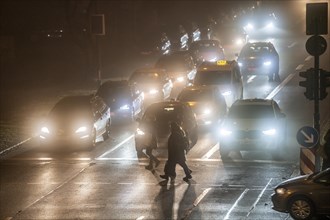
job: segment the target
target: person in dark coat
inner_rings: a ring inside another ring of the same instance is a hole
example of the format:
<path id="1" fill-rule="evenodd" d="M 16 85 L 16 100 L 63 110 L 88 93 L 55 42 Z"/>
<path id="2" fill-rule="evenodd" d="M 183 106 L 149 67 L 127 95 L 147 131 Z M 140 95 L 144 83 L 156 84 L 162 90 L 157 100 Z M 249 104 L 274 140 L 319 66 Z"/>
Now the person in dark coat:
<path id="1" fill-rule="evenodd" d="M 147 145 L 146 148 L 146 154 L 149 158 L 149 163 L 145 168 L 149 170 L 151 170 L 154 168 L 153 165 L 155 162 L 155 167 L 157 167 L 160 163 L 160 161 L 152 153 L 154 149 L 156 149 L 158 144 L 157 139 L 155 125 L 155 117 L 153 117 L 149 122 L 149 123 L 145 125 L 146 129 L 147 132 L 151 135 L 151 139 Z"/>
<path id="2" fill-rule="evenodd" d="M 330 167 L 330 129 L 328 129 L 327 132 L 324 137 L 324 141 L 325 141 L 323 145 L 324 146 L 320 146 L 323 148 L 323 156 L 322 154 L 323 159 L 322 166 L 322 170 L 325 170 Z"/>
<path id="3" fill-rule="evenodd" d="M 191 174 L 191 170 L 188 167 L 186 163 L 186 157 L 185 152 L 188 146 L 188 141 L 185 133 L 183 129 L 175 122 L 171 122 L 170 126 L 171 130 L 171 133 L 168 140 L 168 159 L 165 166 L 164 171 L 165 175 L 160 175 L 160 177 L 167 180 L 168 180 L 170 176 L 172 180 L 173 179 L 175 178 L 176 174 L 175 170 L 176 164 L 178 164 L 182 167 L 184 171 L 186 176 L 182 180 L 187 181 L 192 178 Z"/>

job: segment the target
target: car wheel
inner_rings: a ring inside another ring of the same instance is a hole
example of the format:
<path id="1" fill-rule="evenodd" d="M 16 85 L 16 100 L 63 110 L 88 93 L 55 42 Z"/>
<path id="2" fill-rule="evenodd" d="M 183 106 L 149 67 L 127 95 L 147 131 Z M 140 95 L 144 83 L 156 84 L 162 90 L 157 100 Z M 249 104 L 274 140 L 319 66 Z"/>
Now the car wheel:
<path id="1" fill-rule="evenodd" d="M 295 197 L 290 200 L 288 208 L 290 215 L 293 219 L 300 220 L 306 220 L 311 219 L 314 215 L 314 208 L 313 203 L 307 198 L 302 196 L 299 196 Z"/>
<path id="2" fill-rule="evenodd" d="M 229 155 L 230 151 L 226 146 L 222 144 L 222 145 L 219 143 L 220 148 L 219 152 L 220 152 L 221 159 L 224 161 L 228 160 L 229 159 Z"/>
<path id="3" fill-rule="evenodd" d="M 103 139 L 106 140 L 110 137 L 110 133 L 111 123 L 110 118 L 107 122 L 106 126 L 106 130 L 104 134 L 103 135 Z"/>

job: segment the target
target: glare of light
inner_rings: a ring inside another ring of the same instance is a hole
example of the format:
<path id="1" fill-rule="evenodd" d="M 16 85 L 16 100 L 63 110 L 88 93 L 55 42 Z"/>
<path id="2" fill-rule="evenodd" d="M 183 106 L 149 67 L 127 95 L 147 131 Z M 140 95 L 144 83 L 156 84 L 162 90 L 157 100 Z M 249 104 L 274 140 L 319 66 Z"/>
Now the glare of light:
<path id="1" fill-rule="evenodd" d="M 79 133 L 86 132 L 87 131 L 87 127 L 86 126 L 82 126 L 78 128 L 75 132 L 75 133 Z"/>
<path id="2" fill-rule="evenodd" d="M 179 82 L 183 82 L 184 81 L 184 77 L 180 76 L 182 77 L 178 77 L 176 80 Z"/>
<path id="3" fill-rule="evenodd" d="M 212 124 L 212 121 L 205 121 L 204 124 L 207 125 Z"/>
<path id="4" fill-rule="evenodd" d="M 129 110 L 129 105 L 127 104 L 125 105 L 120 107 L 120 110 Z"/>
<path id="5" fill-rule="evenodd" d="M 243 40 L 241 39 L 237 39 L 236 41 L 236 45 L 242 45 L 243 44 Z"/>
<path id="6" fill-rule="evenodd" d="M 249 23 L 243 28 L 250 31 L 254 29 L 254 26 L 250 23 Z"/>
<path id="7" fill-rule="evenodd" d="M 145 133 L 139 128 L 137 128 L 136 133 L 139 135 L 144 135 Z"/>
<path id="8" fill-rule="evenodd" d="M 276 129 L 270 129 L 262 131 L 263 134 L 270 136 L 272 136 L 276 134 Z"/>
<path id="9" fill-rule="evenodd" d="M 233 93 L 229 90 L 230 91 L 225 91 L 221 93 L 223 96 L 228 96 L 232 94 Z"/>
<path id="10" fill-rule="evenodd" d="M 240 62 L 238 62 L 238 65 L 241 67 L 244 65 Z"/>
<path id="11" fill-rule="evenodd" d="M 50 133 L 48 128 L 46 127 L 42 127 L 41 130 L 41 132 L 46 133 L 50 134 L 48 133 Z"/>
<path id="12" fill-rule="evenodd" d="M 267 61 L 263 63 L 263 65 L 268 66 L 272 65 L 271 64 L 271 61 Z"/>
<path id="13" fill-rule="evenodd" d="M 203 114 L 209 114 L 213 111 L 209 108 L 207 108 L 203 110 Z"/>
<path id="14" fill-rule="evenodd" d="M 269 22 L 266 26 L 266 28 L 270 29 L 274 28 L 274 26 L 273 22 Z"/>
<path id="15" fill-rule="evenodd" d="M 217 57 L 216 57 L 209 59 L 210 62 L 214 62 L 217 61 Z"/>
<path id="16" fill-rule="evenodd" d="M 228 136 L 232 134 L 232 131 L 225 129 L 221 129 L 220 132 L 221 135 L 224 136 Z"/>
<path id="17" fill-rule="evenodd" d="M 276 193 L 282 195 L 286 193 L 284 192 L 288 191 L 284 188 L 277 188 L 276 191 Z"/>
<path id="18" fill-rule="evenodd" d="M 151 94 L 155 94 L 159 92 L 157 89 L 152 89 L 148 92 Z"/>

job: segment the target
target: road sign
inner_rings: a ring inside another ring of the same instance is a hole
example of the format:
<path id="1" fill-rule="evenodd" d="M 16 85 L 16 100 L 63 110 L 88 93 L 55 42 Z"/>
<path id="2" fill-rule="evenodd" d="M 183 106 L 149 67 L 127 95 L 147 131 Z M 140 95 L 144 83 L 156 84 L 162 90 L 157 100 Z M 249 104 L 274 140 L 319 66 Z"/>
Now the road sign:
<path id="1" fill-rule="evenodd" d="M 300 128 L 297 133 L 296 136 L 298 143 L 303 147 L 307 148 L 311 148 L 315 146 L 318 142 L 319 136 L 318 131 L 314 128 L 309 126 L 305 126 L 301 128 Z"/>
<path id="2" fill-rule="evenodd" d="M 313 56 L 319 56 L 325 52 L 327 47 L 327 43 L 326 41 L 323 37 L 318 35 L 313 35 L 315 36 L 310 37 L 306 42 L 305 46 L 308 53 Z"/>
<path id="3" fill-rule="evenodd" d="M 307 3 L 306 6 L 306 34 L 309 35 L 327 35 L 328 33 L 328 3 L 326 2 L 324 3 Z"/>

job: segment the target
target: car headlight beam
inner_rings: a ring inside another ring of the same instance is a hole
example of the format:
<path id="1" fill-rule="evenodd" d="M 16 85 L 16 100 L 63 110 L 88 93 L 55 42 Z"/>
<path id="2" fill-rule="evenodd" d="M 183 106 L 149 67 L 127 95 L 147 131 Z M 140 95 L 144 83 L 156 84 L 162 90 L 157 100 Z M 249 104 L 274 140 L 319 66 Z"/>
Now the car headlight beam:
<path id="1" fill-rule="evenodd" d="M 144 131 L 139 128 L 137 128 L 136 133 L 139 135 L 144 135 L 146 133 Z"/>
<path id="2" fill-rule="evenodd" d="M 232 131 L 227 129 L 221 129 L 220 132 L 221 135 L 224 136 L 230 136 L 232 133 Z"/>
<path id="3" fill-rule="evenodd" d="M 46 127 L 42 127 L 41 130 L 42 133 L 46 133 L 49 134 L 50 133 L 48 128 Z"/>
<path id="4" fill-rule="evenodd" d="M 262 64 L 265 66 L 270 66 L 272 64 L 271 61 L 266 61 Z"/>
<path id="5" fill-rule="evenodd" d="M 149 92 L 151 94 L 157 94 L 159 91 L 156 89 L 150 89 Z"/>
<path id="6" fill-rule="evenodd" d="M 276 129 L 270 129 L 262 131 L 263 134 L 270 136 L 272 136 L 276 134 Z"/>
<path id="7" fill-rule="evenodd" d="M 120 110 L 129 110 L 130 108 L 128 104 L 122 106 L 121 105 Z"/>

